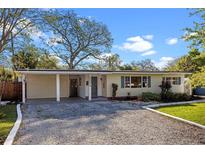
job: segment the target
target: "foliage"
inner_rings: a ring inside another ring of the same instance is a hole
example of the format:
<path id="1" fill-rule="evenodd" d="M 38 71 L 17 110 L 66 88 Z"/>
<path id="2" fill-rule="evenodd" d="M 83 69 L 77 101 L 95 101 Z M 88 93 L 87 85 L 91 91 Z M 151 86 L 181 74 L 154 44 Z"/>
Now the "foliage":
<path id="1" fill-rule="evenodd" d="M 39 53 L 38 48 L 34 47 L 36 46 L 32 44 L 28 44 L 24 46 L 20 51 L 12 57 L 13 66 L 14 65 L 16 69 L 34 69 L 36 68 L 38 63 Z"/>
<path id="2" fill-rule="evenodd" d="M 171 63 L 167 66 L 166 70 L 171 71 L 180 71 L 195 72 L 200 70 L 200 67 L 205 65 L 205 52 L 200 52 L 196 49 L 191 49 L 188 54 L 181 57 L 177 59 Z"/>
<path id="3" fill-rule="evenodd" d="M 58 66 L 59 58 L 58 60 L 55 56 L 51 56 L 47 53 L 43 53 L 45 54 L 41 54 L 39 57 L 39 58 L 36 68 L 43 69 L 57 69 L 60 67 Z"/>
<path id="4" fill-rule="evenodd" d="M 0 112 L 0 119 L 4 118 L 4 117 L 7 115 L 2 112 Z"/>
<path id="5" fill-rule="evenodd" d="M 41 29 L 47 29 L 52 32 L 53 32 L 53 36 L 49 38 L 48 47 L 60 58 L 68 65 L 69 69 L 73 69 L 77 67 L 81 62 L 91 57 L 98 58 L 101 53 L 107 52 L 110 50 L 112 43 L 111 33 L 107 29 L 106 25 L 91 19 L 79 16 L 72 11 L 67 10 L 60 11 L 56 9 L 51 11 L 46 11 L 42 12 L 43 22 L 45 27 Z"/>
<path id="6" fill-rule="evenodd" d="M 121 62 L 120 58 L 118 54 L 106 54 L 102 56 L 101 57 L 98 63 L 96 63 L 89 65 L 89 69 L 94 70 L 118 70 L 118 68 L 119 68 L 122 61 Z"/>
<path id="7" fill-rule="evenodd" d="M 167 98 L 162 100 L 165 102 L 174 102 L 183 101 L 187 101 L 191 100 L 191 96 L 184 93 L 177 93 L 167 92 L 166 97 Z"/>
<path id="8" fill-rule="evenodd" d="M 205 63 L 205 37 L 205 23 L 204 25 L 205 17 L 205 9 L 193 9 L 193 11 L 189 14 L 192 16 L 197 16 L 199 20 L 195 21 L 194 22 L 194 26 L 191 28 L 185 28 L 185 34 L 183 37 L 184 40 L 190 43 L 189 47 L 188 45 L 189 50 L 188 54 L 181 57 L 176 60 L 166 68 L 166 70 L 173 71 L 189 71 L 193 73 L 190 78 L 191 80 L 192 87 L 194 88 L 198 86 L 205 86 L 205 67 L 204 69 Z"/>
<path id="9" fill-rule="evenodd" d="M 160 94 L 158 94 L 150 92 L 143 92 L 142 95 L 142 99 L 144 102 L 157 101 L 161 101 L 161 97 Z"/>
<path id="10" fill-rule="evenodd" d="M 12 80 L 14 76 L 15 73 L 11 70 L 9 69 L 3 68 L 5 67 L 0 67 L 0 80 L 1 82 L 4 81 Z"/>
<path id="11" fill-rule="evenodd" d="M 205 23 L 204 25 L 205 17 L 205 9 L 193 9 L 192 13 L 191 11 L 190 14 L 192 16 L 196 16 L 200 20 L 194 21 L 194 26 L 191 28 L 185 28 L 185 32 L 186 32 L 184 36 L 183 37 L 184 40 L 188 42 L 190 42 L 190 44 L 189 48 L 193 48 L 198 50 L 200 51 L 204 51 L 205 45 L 205 41 L 204 37 L 205 31 Z"/>
<path id="12" fill-rule="evenodd" d="M 121 66 L 119 66 L 119 69 L 122 70 L 130 70 L 139 71 L 140 70 L 138 66 L 136 66 L 131 63 L 132 64 L 125 64 Z"/>
<path id="13" fill-rule="evenodd" d="M 31 20 L 29 20 L 25 17 L 28 17 L 27 10 L 29 9 L 11 8 L 1 8 L 0 11 L 0 27 L 1 31 L 0 36 L 0 53 L 4 51 L 9 43 L 11 42 L 11 40 L 18 36 L 21 33 L 27 28 L 32 25 L 32 24 Z"/>
<path id="14" fill-rule="evenodd" d="M 201 123 L 199 124 L 205 125 L 205 111 L 204 113 L 205 109 L 205 102 L 200 102 L 202 103 L 188 104 L 184 105 L 180 105 L 164 107 L 160 107 L 158 110 L 162 112 L 166 112 L 165 113 L 185 119 L 190 120 L 194 122 Z"/>
<path id="15" fill-rule="evenodd" d="M 16 120 L 16 105 L 6 105 L 4 106 L 0 106 L 0 113 L 6 114 L 5 115 L 5 116 L 1 118 L 0 119 L 0 144 L 3 144 L 9 133 L 14 124 L 14 123 Z"/>
<path id="16" fill-rule="evenodd" d="M 205 87 L 205 66 L 204 66 L 200 68 L 200 71 L 198 71 L 191 76 L 191 84 L 193 88 L 200 87 Z"/>
<path id="17" fill-rule="evenodd" d="M 197 66 L 194 62 L 193 60 L 192 62 L 192 57 L 190 56 L 184 55 L 186 56 L 183 56 L 179 58 L 173 62 L 169 64 L 168 65 L 165 70 L 170 71 L 183 71 L 192 72 L 196 70 Z"/>
<path id="18" fill-rule="evenodd" d="M 116 93 L 118 89 L 118 85 L 114 83 L 112 83 L 112 96 L 115 97 L 116 97 Z"/>
<path id="19" fill-rule="evenodd" d="M 131 65 L 135 67 L 135 68 L 139 68 L 140 71 L 159 71 L 159 70 L 155 65 L 150 59 L 144 59 L 146 60 L 136 61 L 131 62 Z"/>
<path id="20" fill-rule="evenodd" d="M 171 89 L 171 87 L 172 87 L 170 82 L 166 81 L 162 81 L 162 84 L 158 86 L 161 88 L 161 94 L 160 92 L 161 98 L 162 100 L 167 99 L 167 96 Z"/>

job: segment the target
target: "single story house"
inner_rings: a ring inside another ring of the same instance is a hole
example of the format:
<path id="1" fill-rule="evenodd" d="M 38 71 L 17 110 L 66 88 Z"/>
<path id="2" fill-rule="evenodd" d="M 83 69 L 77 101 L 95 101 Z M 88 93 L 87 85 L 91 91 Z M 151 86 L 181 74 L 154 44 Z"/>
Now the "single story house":
<path id="1" fill-rule="evenodd" d="M 121 97 L 129 95 L 132 96 L 140 96 L 143 92 L 147 92 L 160 93 L 161 90 L 159 86 L 162 82 L 162 80 L 166 80 L 171 82 L 172 86 L 172 91 L 178 93 L 185 93 L 185 75 L 192 74 L 187 72 L 154 71 L 118 71 L 96 70 L 45 70 L 27 69 L 17 71 L 21 74 L 22 80 L 22 98 L 23 102 L 26 102 L 26 99 L 52 98 L 55 98 L 59 102 L 61 98 L 75 97 L 79 97 L 86 98 L 89 100 L 96 97 L 105 97 L 107 98 L 112 97 L 112 84 L 114 83 L 118 85 L 116 97 Z"/>

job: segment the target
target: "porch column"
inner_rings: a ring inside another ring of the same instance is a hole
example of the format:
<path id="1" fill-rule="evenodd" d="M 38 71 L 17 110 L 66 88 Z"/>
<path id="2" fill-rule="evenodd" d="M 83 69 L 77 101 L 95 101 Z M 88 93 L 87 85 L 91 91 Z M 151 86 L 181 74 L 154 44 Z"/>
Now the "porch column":
<path id="1" fill-rule="evenodd" d="M 25 95 L 26 91 L 24 90 L 26 90 L 25 85 L 25 75 L 23 73 L 22 78 L 22 101 L 24 104 L 26 100 Z"/>
<path id="2" fill-rule="evenodd" d="M 68 99 L 70 96 L 70 76 L 69 74 L 67 80 L 68 78 L 68 85 L 67 83 L 68 89 Z"/>
<path id="3" fill-rule="evenodd" d="M 58 74 L 56 74 L 56 101 L 59 102 L 60 102 L 60 75 Z"/>
<path id="4" fill-rule="evenodd" d="M 87 76 L 89 77 L 89 83 L 88 96 L 88 100 L 91 101 L 92 99 L 91 94 L 92 93 L 91 89 L 92 91 L 91 86 L 92 86 L 91 79 L 91 75 Z"/>

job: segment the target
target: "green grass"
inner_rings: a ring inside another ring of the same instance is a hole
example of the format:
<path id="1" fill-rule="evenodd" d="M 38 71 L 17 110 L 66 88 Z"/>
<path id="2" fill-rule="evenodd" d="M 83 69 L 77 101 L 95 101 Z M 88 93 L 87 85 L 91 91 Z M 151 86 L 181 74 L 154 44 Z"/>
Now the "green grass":
<path id="1" fill-rule="evenodd" d="M 200 124 L 205 125 L 205 102 L 202 102 L 198 103 L 184 105 L 180 105 L 165 107 L 161 107 L 156 110 L 175 116 L 178 117 L 195 122 Z"/>
<path id="2" fill-rule="evenodd" d="M 3 144 L 8 135 L 16 120 L 16 105 L 8 105 L 4 106 L 0 106 L 0 113 L 6 114 L 5 115 L 2 119 L 0 116 L 0 144 Z"/>

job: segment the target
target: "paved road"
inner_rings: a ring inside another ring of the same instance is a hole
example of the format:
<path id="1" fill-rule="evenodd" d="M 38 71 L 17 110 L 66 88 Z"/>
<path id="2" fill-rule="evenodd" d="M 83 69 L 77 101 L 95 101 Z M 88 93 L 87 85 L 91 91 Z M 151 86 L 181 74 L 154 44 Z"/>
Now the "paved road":
<path id="1" fill-rule="evenodd" d="M 100 102 L 80 102 L 76 103 L 56 103 L 44 104 L 38 103 L 36 104 L 32 103 L 23 106 L 23 123 L 17 135 L 15 144 L 205 144 L 205 131 L 196 127 L 162 116 L 140 108 L 140 106 L 124 103 Z"/>

